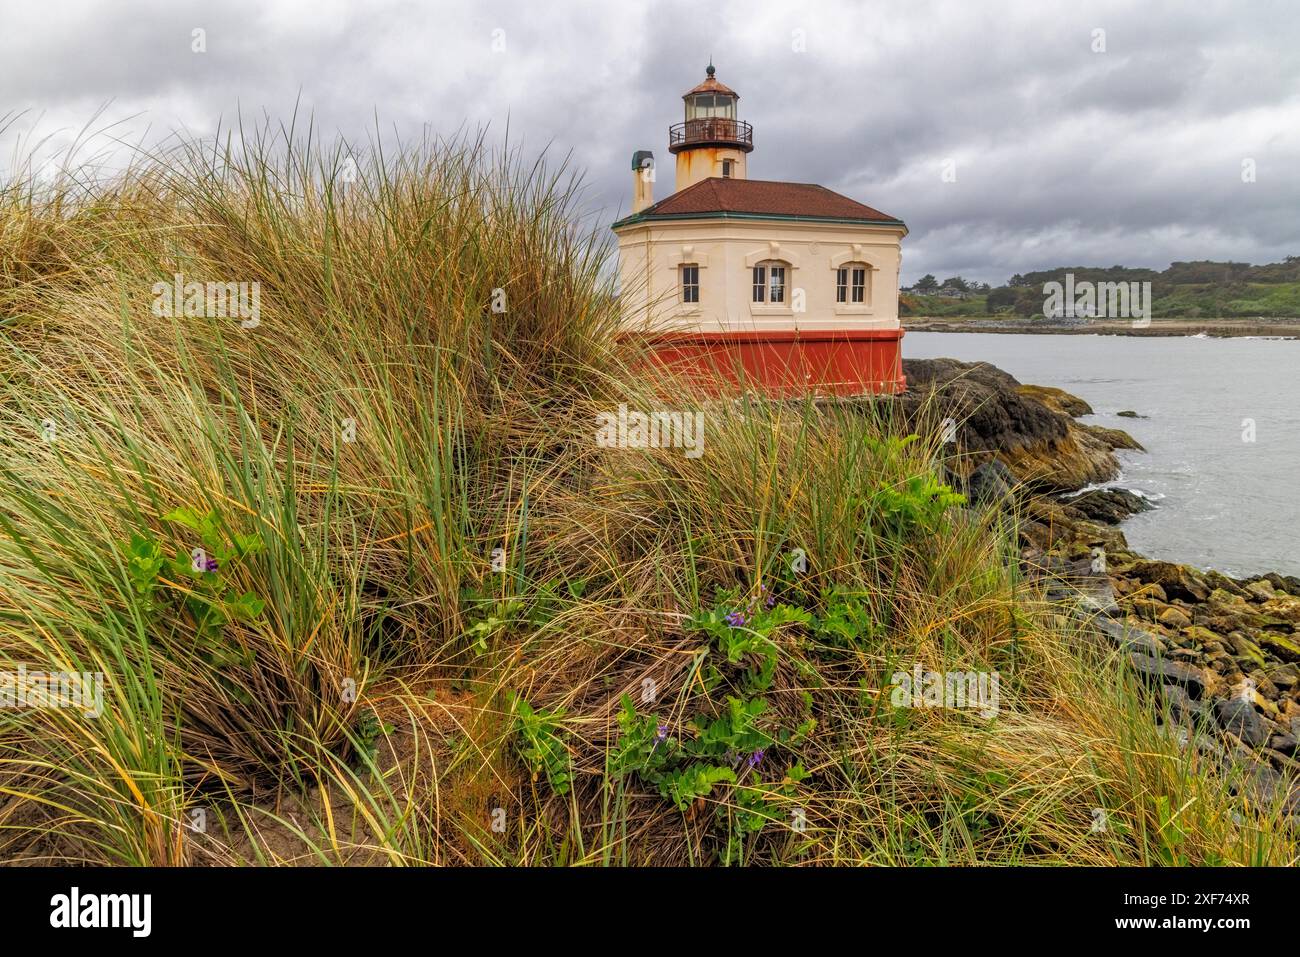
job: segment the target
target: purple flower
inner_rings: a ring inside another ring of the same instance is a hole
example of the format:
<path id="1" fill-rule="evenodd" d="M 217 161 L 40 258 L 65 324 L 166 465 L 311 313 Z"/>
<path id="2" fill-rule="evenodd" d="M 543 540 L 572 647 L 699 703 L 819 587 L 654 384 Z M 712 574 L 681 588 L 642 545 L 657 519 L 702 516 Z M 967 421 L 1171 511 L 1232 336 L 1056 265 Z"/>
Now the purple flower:
<path id="1" fill-rule="evenodd" d="M 773 608 L 776 602 L 776 599 L 774 595 L 769 595 L 766 599 L 764 603 L 764 607 L 769 610 Z"/>
<path id="2" fill-rule="evenodd" d="M 724 620 L 732 627 L 739 627 L 744 625 L 746 621 L 744 613 L 740 611 L 730 612 Z"/>
<path id="3" fill-rule="evenodd" d="M 758 749 L 748 758 L 748 767 L 752 768 L 758 765 L 761 761 L 764 755 L 764 749 Z"/>
<path id="4" fill-rule="evenodd" d="M 659 725 L 657 728 L 657 732 L 652 745 L 651 754 L 655 751 L 659 745 L 665 741 L 668 735 L 668 727 L 665 725 Z"/>
<path id="5" fill-rule="evenodd" d="M 218 570 L 219 564 L 215 558 L 210 557 L 205 559 L 204 564 L 204 571 L 209 572 L 215 572 Z"/>

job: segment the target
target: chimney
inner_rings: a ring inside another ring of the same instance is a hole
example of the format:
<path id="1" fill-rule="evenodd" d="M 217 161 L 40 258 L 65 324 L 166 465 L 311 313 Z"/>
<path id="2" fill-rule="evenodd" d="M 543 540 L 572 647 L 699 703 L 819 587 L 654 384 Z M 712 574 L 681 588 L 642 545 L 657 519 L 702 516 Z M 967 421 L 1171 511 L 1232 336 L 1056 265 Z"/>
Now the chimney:
<path id="1" fill-rule="evenodd" d="M 653 204 L 653 185 L 655 178 L 654 156 L 652 152 L 647 150 L 639 150 L 634 153 L 632 160 L 632 168 L 634 176 L 634 187 L 631 213 L 636 214 Z"/>

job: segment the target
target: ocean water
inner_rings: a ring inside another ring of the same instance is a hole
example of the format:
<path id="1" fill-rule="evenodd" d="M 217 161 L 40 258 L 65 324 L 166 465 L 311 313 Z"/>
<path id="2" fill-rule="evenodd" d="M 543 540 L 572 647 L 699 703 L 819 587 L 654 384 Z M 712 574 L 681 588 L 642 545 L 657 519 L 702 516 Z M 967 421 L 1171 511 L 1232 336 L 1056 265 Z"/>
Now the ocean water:
<path id="1" fill-rule="evenodd" d="M 908 332 L 902 343 L 905 358 L 949 357 L 965 361 L 988 361 L 1024 382 L 1059 387 L 1086 400 L 1096 412 L 1080 420 L 1125 429 L 1147 448 L 1145 453 L 1119 452 L 1124 474 L 1114 484 L 1138 490 L 1156 501 L 1157 509 L 1129 518 L 1122 527 L 1133 549 L 1152 557 L 1209 568 L 1240 577 L 1272 571 L 1300 576 L 1300 340 Z M 1133 410 L 1147 418 L 1118 417 L 1120 410 Z"/>

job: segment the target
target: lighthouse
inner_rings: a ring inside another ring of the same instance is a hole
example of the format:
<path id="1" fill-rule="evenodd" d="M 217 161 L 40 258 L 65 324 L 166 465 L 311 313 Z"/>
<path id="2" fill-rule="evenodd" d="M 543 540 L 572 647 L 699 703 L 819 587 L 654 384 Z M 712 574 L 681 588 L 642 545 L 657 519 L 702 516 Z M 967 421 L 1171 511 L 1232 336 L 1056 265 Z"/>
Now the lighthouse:
<path id="1" fill-rule="evenodd" d="M 618 239 L 621 314 L 626 333 L 648 337 L 653 360 L 696 379 L 708 390 L 733 385 L 781 397 L 810 394 L 855 395 L 898 392 L 906 387 L 901 364 L 902 331 L 898 315 L 898 281 L 905 224 L 896 217 L 815 184 L 749 179 L 749 158 L 754 149 L 752 126 L 738 117 L 739 94 L 721 82 L 711 61 L 702 82 L 684 94 L 684 119 L 668 128 L 668 151 L 676 160 L 674 193 L 656 202 L 652 193 L 657 178 L 652 150 L 637 150 L 632 157 L 633 189 L 631 213 L 611 226 Z"/>

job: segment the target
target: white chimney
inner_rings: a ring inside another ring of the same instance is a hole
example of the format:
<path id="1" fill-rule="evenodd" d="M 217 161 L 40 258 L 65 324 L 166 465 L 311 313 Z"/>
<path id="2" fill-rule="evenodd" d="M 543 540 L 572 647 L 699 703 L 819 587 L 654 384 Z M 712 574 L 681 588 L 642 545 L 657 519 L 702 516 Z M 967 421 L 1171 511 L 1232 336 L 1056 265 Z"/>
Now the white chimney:
<path id="1" fill-rule="evenodd" d="M 647 150 L 639 150 L 634 153 L 632 160 L 632 168 L 634 176 L 634 187 L 631 213 L 636 214 L 653 204 L 653 185 L 655 178 L 654 154 Z"/>

